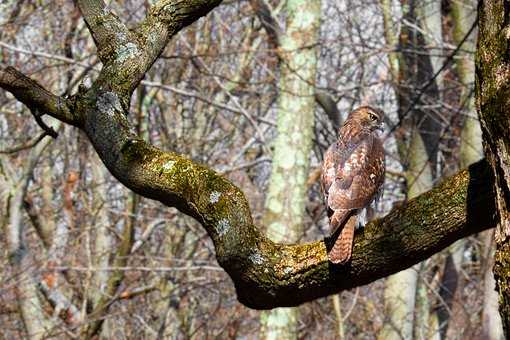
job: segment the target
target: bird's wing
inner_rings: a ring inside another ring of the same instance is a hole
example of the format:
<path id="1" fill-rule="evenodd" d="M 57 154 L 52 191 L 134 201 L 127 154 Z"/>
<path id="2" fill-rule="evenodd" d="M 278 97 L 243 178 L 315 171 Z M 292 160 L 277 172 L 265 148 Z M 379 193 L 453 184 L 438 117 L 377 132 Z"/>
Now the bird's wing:
<path id="1" fill-rule="evenodd" d="M 342 165 L 341 161 L 337 168 L 335 181 L 330 186 L 327 201 L 328 207 L 333 210 L 360 209 L 366 207 L 373 200 L 379 189 L 384 179 L 384 150 L 379 139 L 370 135 L 359 144 L 344 161 Z"/>
<path id="2" fill-rule="evenodd" d="M 365 139 L 343 142 L 339 148 L 340 150 L 340 159 L 337 165 L 336 173 L 336 177 L 335 179 L 340 187 L 346 189 L 350 187 L 352 182 L 357 175 L 364 170 L 373 146 L 373 138 L 369 135 L 364 138 Z"/>
<path id="3" fill-rule="evenodd" d="M 338 147 L 336 143 L 335 143 L 329 147 L 324 156 L 322 165 L 321 180 L 321 189 L 324 196 L 326 203 L 328 199 L 329 191 L 331 186 L 334 182 L 336 177 L 336 173 L 339 162 L 339 152 Z"/>

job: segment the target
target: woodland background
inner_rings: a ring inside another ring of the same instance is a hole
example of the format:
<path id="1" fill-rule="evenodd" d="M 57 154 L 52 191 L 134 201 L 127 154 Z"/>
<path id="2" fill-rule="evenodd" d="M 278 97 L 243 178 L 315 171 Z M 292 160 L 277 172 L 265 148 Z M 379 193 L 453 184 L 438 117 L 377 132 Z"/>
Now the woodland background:
<path id="1" fill-rule="evenodd" d="M 276 241 L 301 242 L 320 239 L 329 233 L 318 182 L 319 166 L 325 149 L 335 140 L 337 128 L 350 110 L 365 103 L 381 108 L 387 113 L 385 140 L 387 171 L 383 197 L 367 214 L 366 220 L 382 215 L 483 156 L 480 129 L 474 105 L 474 53 L 476 41 L 476 5 L 475 1 L 351 0 L 253 0 L 227 1 L 174 37 L 133 95 L 129 119 L 143 138 L 161 148 L 175 150 L 222 173 L 245 192 L 257 225 L 266 225 L 268 235 Z M 44 135 L 35 120 L 27 119 L 27 108 L 5 91 L 0 90 L 0 254 L 0 322 L 3 339 L 99 337 L 111 339 L 160 338 L 185 339 L 323 338 L 328 339 L 503 339 L 492 271 L 492 230 L 459 241 L 446 250 L 405 271 L 367 285 L 294 308 L 260 312 L 239 304 L 230 279 L 215 260 L 213 243 L 194 219 L 130 192 L 108 173 L 82 131 L 43 117 L 58 133 L 56 140 Z M 100 67 L 95 45 L 73 1 L 5 0 L 0 3 L 0 62 L 20 69 L 55 93 L 69 95 L 96 78 Z M 109 8 L 129 26 L 134 26 L 146 13 L 151 1 L 108 1 Z M 8 239 L 16 227 L 23 229 L 23 248 L 30 256 L 23 268 L 14 267 Z"/>

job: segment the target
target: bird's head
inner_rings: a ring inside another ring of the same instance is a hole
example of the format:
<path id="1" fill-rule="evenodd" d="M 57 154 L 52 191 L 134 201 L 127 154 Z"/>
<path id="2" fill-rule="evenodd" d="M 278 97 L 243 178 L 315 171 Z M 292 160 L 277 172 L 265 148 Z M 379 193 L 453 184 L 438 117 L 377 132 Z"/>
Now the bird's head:
<path id="1" fill-rule="evenodd" d="M 383 128 L 384 118 L 384 113 L 382 110 L 378 109 L 368 106 L 362 106 L 351 112 L 348 117 L 349 120 L 352 119 L 359 122 L 363 128 L 367 128 L 371 131 L 379 130 L 383 131 L 384 127 Z"/>

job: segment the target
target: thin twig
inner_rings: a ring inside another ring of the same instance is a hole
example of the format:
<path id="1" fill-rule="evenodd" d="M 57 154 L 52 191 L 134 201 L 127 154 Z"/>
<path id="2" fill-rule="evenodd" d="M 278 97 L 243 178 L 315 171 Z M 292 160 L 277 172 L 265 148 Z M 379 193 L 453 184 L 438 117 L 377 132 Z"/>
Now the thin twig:
<path id="1" fill-rule="evenodd" d="M 51 127 L 46 124 L 41 118 L 44 114 L 45 113 L 40 113 L 38 109 L 32 109 L 30 110 L 35 120 L 38 124 L 43 130 L 45 134 L 55 139 L 58 137 L 58 133 Z"/>
<path id="2" fill-rule="evenodd" d="M 8 50 L 19 53 L 47 59 L 55 60 L 74 65 L 80 66 L 85 68 L 89 68 L 94 65 L 88 63 L 84 63 L 73 59 L 62 56 L 47 53 L 39 51 L 34 51 L 28 50 L 15 46 L 8 44 L 4 42 L 0 41 L 0 46 Z"/>
<path id="3" fill-rule="evenodd" d="M 46 131 L 45 131 L 35 138 L 25 143 L 2 150 L 0 150 L 0 154 L 10 154 L 19 152 L 25 150 L 29 149 L 35 146 L 41 141 L 48 135 Z"/>

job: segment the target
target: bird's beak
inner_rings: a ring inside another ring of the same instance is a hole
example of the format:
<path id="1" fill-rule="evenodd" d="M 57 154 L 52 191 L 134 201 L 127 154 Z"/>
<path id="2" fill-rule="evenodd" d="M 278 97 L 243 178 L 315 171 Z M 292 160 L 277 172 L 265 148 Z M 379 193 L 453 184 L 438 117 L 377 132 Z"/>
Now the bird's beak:
<path id="1" fill-rule="evenodd" d="M 382 132 L 384 132 L 385 129 L 384 126 L 385 125 L 384 122 L 382 122 L 377 126 L 376 130 L 378 130 Z"/>

